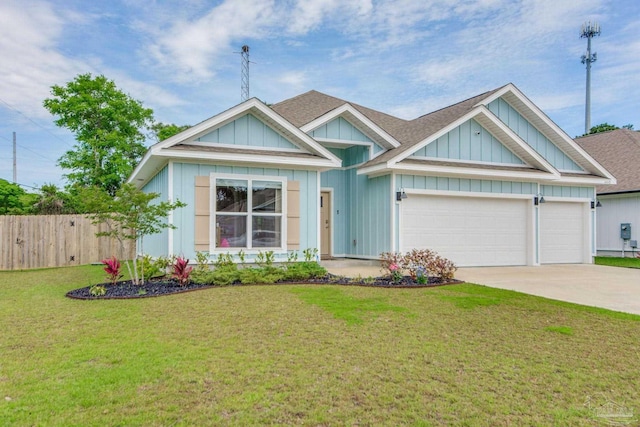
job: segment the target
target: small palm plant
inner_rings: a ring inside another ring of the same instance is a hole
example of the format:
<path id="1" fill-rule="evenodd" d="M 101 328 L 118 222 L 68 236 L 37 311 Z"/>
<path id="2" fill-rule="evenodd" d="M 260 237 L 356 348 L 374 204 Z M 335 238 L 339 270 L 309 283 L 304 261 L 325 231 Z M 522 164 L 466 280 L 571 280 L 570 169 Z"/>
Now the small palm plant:
<path id="1" fill-rule="evenodd" d="M 176 260 L 173 266 L 173 270 L 172 277 L 178 280 L 179 284 L 183 287 L 189 283 L 189 277 L 191 272 L 193 268 L 188 265 L 189 260 L 184 258 L 180 256 Z"/>
<path id="2" fill-rule="evenodd" d="M 107 259 L 103 259 L 101 262 L 105 265 L 104 270 L 106 272 L 108 280 L 110 281 L 112 285 L 115 285 L 118 280 L 122 278 L 121 269 L 121 265 L 115 256 L 111 256 L 113 257 Z"/>

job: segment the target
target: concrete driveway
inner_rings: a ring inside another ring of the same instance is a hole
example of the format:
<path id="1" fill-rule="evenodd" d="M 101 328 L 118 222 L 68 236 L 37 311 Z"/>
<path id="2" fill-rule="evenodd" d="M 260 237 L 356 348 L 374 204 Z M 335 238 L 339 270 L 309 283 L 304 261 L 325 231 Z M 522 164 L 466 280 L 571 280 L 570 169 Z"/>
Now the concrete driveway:
<path id="1" fill-rule="evenodd" d="M 557 300 L 565 301 L 635 314 L 640 314 L 640 269 L 634 269 L 604 266 L 589 264 L 562 264 L 560 265 L 546 265 L 535 267 L 485 267 L 459 268 L 456 274 L 456 278 L 472 283 L 480 284 L 492 287 L 512 290 Z"/>

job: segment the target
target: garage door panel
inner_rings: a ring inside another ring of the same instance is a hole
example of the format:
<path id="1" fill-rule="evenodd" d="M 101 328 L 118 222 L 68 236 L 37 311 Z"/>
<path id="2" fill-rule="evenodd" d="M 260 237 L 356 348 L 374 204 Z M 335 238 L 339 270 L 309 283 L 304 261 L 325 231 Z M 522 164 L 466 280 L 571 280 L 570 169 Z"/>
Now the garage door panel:
<path id="1" fill-rule="evenodd" d="M 545 264 L 554 263 L 584 263 L 585 232 L 584 227 L 585 203 L 573 202 L 548 202 L 540 205 L 540 262 Z"/>
<path id="2" fill-rule="evenodd" d="M 431 249 L 452 260 L 459 266 L 516 265 L 525 265 L 527 261 L 527 212 L 529 205 L 525 199 L 502 199 L 412 195 L 401 203 L 401 251 L 407 251 L 414 248 Z"/>

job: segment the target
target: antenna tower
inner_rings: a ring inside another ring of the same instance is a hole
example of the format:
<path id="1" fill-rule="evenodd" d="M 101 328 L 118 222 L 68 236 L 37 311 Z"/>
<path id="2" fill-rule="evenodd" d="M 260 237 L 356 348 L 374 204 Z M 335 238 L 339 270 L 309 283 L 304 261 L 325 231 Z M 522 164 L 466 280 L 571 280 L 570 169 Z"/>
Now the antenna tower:
<path id="1" fill-rule="evenodd" d="M 243 102 L 249 99 L 249 51 L 250 49 L 248 45 L 243 45 L 240 52 L 241 56 L 241 101 Z"/>
<path id="2" fill-rule="evenodd" d="M 585 134 L 589 133 L 591 126 L 591 86 L 591 64 L 597 60 L 597 53 L 591 53 L 591 39 L 596 36 L 599 36 L 601 32 L 599 24 L 595 22 L 593 23 L 589 22 L 582 25 L 580 34 L 580 38 L 587 38 L 587 51 L 581 58 L 581 62 L 586 65 L 586 94 L 585 117 Z"/>

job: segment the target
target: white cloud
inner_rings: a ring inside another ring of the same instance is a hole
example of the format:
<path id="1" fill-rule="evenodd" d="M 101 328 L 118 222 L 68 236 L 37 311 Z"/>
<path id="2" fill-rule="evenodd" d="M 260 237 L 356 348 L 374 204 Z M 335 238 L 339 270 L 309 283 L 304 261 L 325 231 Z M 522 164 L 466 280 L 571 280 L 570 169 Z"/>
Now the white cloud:
<path id="1" fill-rule="evenodd" d="M 168 28 L 161 28 L 156 31 L 157 40 L 148 47 L 151 54 L 159 64 L 171 72 L 179 81 L 200 80 L 210 79 L 214 74 L 216 59 L 223 53 L 230 53 L 239 47 L 232 48 L 231 43 L 244 38 L 259 37 L 267 31 L 275 16 L 273 7 L 274 1 L 252 0 L 228 0 L 212 9 L 202 17 L 194 20 L 186 19 L 179 19 L 170 24 Z"/>

